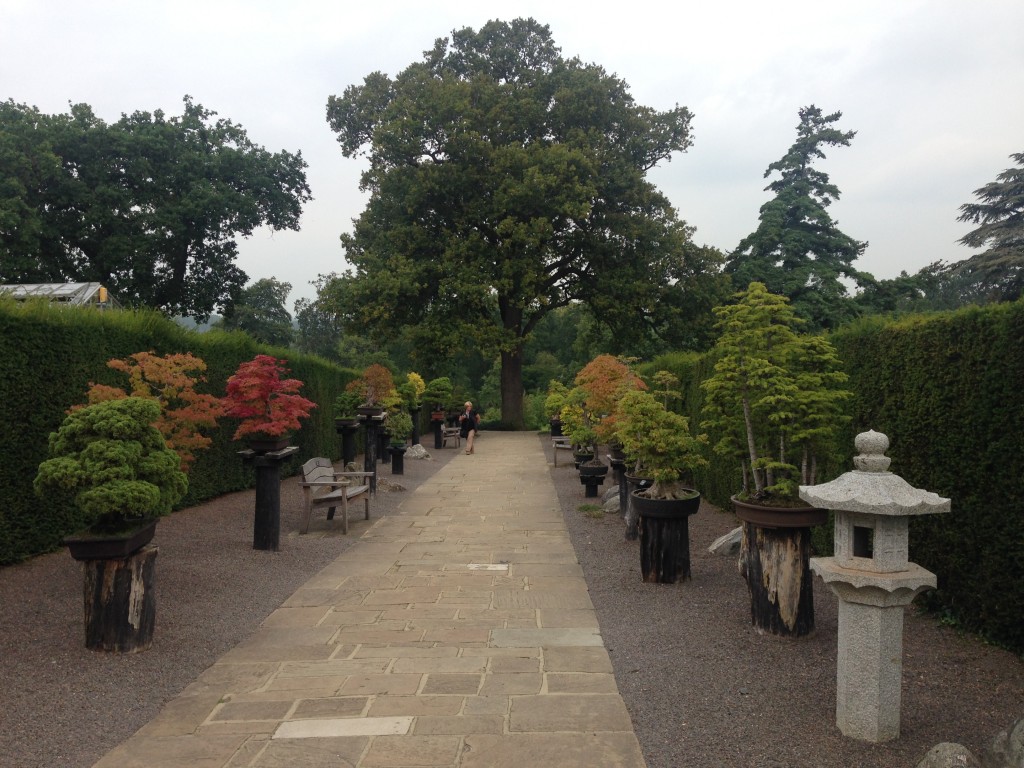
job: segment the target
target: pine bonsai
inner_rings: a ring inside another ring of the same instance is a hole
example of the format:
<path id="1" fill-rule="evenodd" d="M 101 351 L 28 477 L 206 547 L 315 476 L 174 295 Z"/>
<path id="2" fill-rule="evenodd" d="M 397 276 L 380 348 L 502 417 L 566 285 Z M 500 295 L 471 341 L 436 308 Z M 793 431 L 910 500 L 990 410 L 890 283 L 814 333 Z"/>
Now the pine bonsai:
<path id="1" fill-rule="evenodd" d="M 802 321 L 796 316 L 785 297 L 771 294 L 762 283 L 752 282 L 745 291 L 735 294 L 736 303 L 715 309 L 720 336 L 714 349 L 718 356 L 713 375 L 702 383 L 706 396 L 701 427 L 719 435 L 713 449 L 721 455 L 734 456 L 742 462 L 743 488 L 740 498 L 768 502 L 791 503 L 797 501 L 798 485 L 815 483 L 816 458 L 831 441 L 836 426 L 846 419 L 841 402 L 851 395 L 838 387 L 847 380 L 835 350 L 824 336 L 800 335 L 797 330 Z"/>

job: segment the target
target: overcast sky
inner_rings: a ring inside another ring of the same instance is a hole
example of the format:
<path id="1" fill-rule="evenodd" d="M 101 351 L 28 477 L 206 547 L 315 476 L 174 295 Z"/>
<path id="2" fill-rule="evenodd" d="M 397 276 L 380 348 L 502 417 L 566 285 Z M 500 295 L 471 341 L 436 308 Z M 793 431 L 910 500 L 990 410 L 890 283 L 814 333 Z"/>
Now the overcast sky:
<path id="1" fill-rule="evenodd" d="M 0 98 L 36 106 L 46 113 L 66 112 L 69 102 L 89 104 L 108 123 L 137 110 L 180 114 L 184 94 L 245 128 L 251 140 L 271 151 L 302 151 L 314 200 L 305 207 L 299 232 L 260 232 L 240 243 L 240 266 L 252 280 L 271 277 L 293 284 L 290 300 L 313 296 L 312 280 L 346 267 L 338 237 L 366 205 L 357 183 L 364 161 L 344 159 L 325 119 L 326 100 L 376 70 L 394 76 L 454 28 L 478 28 L 491 19 L 533 18 L 548 25 L 564 56 L 598 64 L 625 80 L 637 102 L 662 111 L 681 104 L 694 112 L 694 145 L 649 176 L 696 230 L 695 241 L 728 251 L 757 226 L 759 207 L 767 200 L 765 170 L 794 142 L 799 108 L 814 103 L 826 112 L 842 111 L 839 129 L 858 131 L 850 147 L 833 149 L 819 165 L 843 193 L 830 210 L 844 233 L 870 244 L 857 266 L 882 279 L 917 270 L 938 259 L 960 261 L 974 252 L 955 242 L 971 228 L 956 221 L 960 204 L 975 201 L 972 192 L 1012 165 L 1009 154 L 1024 151 L 1024 3 L 1020 0 L 860 0 L 842 3 L 807 0 L 688 2 L 449 2 L 286 0 L 0 0 Z"/>

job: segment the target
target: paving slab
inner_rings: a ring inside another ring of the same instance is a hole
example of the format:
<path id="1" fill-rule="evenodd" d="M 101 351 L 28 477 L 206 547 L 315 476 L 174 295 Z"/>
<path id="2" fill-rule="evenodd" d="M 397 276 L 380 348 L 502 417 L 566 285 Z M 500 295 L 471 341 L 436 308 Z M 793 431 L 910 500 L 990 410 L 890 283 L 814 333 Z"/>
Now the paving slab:
<path id="1" fill-rule="evenodd" d="M 456 456 L 408 496 L 394 513 L 371 522 L 350 548 L 300 588 L 248 638 L 226 653 L 146 726 L 99 761 L 94 768 L 207 768 L 272 768 L 276 766 L 352 766 L 356 768 L 550 766 L 585 765 L 642 768 L 646 764 L 615 681 L 583 575 L 569 539 L 541 446 L 533 433 L 487 433 L 474 454 Z"/>

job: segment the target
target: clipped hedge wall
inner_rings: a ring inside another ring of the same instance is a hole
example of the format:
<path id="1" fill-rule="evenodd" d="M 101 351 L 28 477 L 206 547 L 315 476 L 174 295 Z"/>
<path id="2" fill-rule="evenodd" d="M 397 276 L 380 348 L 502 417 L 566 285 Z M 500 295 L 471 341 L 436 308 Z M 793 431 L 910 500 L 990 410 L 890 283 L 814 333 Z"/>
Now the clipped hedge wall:
<path id="1" fill-rule="evenodd" d="M 850 379 L 847 386 L 855 395 L 847 405 L 851 420 L 838 437 L 839 454 L 822 467 L 822 483 L 852 469 L 853 437 L 871 428 L 890 437 L 891 470 L 913 485 L 952 499 L 952 513 L 913 519 L 910 529 L 910 559 L 937 574 L 939 588 L 923 596 L 924 605 L 966 628 L 1014 650 L 1024 652 L 1024 442 L 1024 301 L 941 314 L 915 316 L 897 321 L 875 318 L 855 323 L 831 335 Z M 658 370 L 668 370 L 680 378 L 684 399 L 678 410 L 690 418 L 692 429 L 698 433 L 703 396 L 700 383 L 713 372 L 712 356 L 667 354 L 639 368 L 647 381 Z M 695 479 L 708 501 L 729 510 L 729 497 L 739 489 L 742 477 L 736 464 L 709 451 L 710 467 Z M 815 548 L 824 555 L 832 553 L 831 529 L 823 526 L 815 530 Z"/>
<path id="2" fill-rule="evenodd" d="M 64 536 L 80 527 L 74 511 L 50 499 L 37 499 L 31 486 L 39 463 L 46 458 L 48 435 L 60 425 L 69 406 L 82 403 L 91 381 L 125 387 L 125 376 L 106 367 L 107 361 L 150 349 L 158 355 L 189 351 L 207 363 L 207 383 L 198 389 L 220 396 L 224 394 L 226 381 L 239 364 L 262 352 L 286 359 L 292 376 L 304 382 L 302 394 L 319 404 L 295 439 L 301 450 L 283 471 L 294 474 L 304 459 L 314 456 L 340 457 L 340 443 L 333 425 L 333 402 L 354 374 L 317 357 L 299 354 L 287 349 L 262 347 L 244 334 L 216 332 L 201 334 L 183 328 L 154 312 L 110 311 L 52 305 L 45 302 L 20 303 L 2 299 L 0 308 L 0 441 L 5 451 L 0 466 L 0 487 L 5 495 L 0 508 L 0 565 L 12 563 L 59 547 Z M 178 506 L 189 506 L 227 492 L 252 487 L 255 475 L 236 455 L 243 446 L 232 441 L 236 420 L 225 420 L 211 433 L 212 447 L 197 454 L 197 460 L 189 476 L 189 492 Z"/>
<path id="3" fill-rule="evenodd" d="M 863 322 L 833 334 L 833 340 L 849 372 L 853 393 L 851 435 L 870 428 L 890 436 L 892 469 L 912 485 L 938 493 L 952 500 L 952 513 L 913 519 L 910 531 L 910 558 L 938 575 L 938 589 L 923 596 L 926 605 L 971 630 L 1014 649 L 1024 652 L 1024 486 L 1024 303 L 1018 302 L 928 316 L 918 316 L 897 322 Z"/>

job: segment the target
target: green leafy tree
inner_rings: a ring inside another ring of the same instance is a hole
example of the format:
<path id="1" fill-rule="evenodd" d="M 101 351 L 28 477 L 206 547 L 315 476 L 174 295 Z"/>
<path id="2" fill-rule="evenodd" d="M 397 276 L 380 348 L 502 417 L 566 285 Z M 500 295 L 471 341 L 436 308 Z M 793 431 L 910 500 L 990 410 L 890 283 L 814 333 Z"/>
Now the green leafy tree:
<path id="1" fill-rule="evenodd" d="M 136 111 L 109 125 L 95 116 L 88 104 L 73 105 L 68 115 L 47 116 L 8 101 L 0 112 L 0 136 L 13 126 L 15 137 L 0 143 L 0 163 L 18 172 L 0 194 L 0 279 L 10 282 L 96 281 L 107 285 L 122 303 L 144 305 L 205 320 L 214 309 L 227 307 L 237 298 L 248 278 L 236 264 L 238 236 L 249 236 L 258 227 L 297 229 L 302 204 L 310 199 L 301 154 L 272 153 L 250 141 L 244 129 L 185 97 L 181 116 Z M 29 172 L 26 157 L 40 161 L 40 172 Z M 51 156 L 58 158 L 60 173 L 53 173 Z"/>
<path id="2" fill-rule="evenodd" d="M 758 228 L 742 240 L 727 259 L 726 268 L 738 288 L 754 281 L 764 283 L 770 292 L 788 297 L 795 312 L 809 322 L 812 329 L 831 328 L 854 316 L 856 308 L 840 278 L 849 278 L 860 284 L 869 279 L 853 267 L 853 263 L 863 252 L 868 243 L 856 241 L 841 231 L 828 213 L 829 206 L 841 193 L 825 173 L 813 167 L 814 160 L 825 158 L 824 147 L 849 146 L 855 131 L 842 131 L 832 125 L 842 117 L 841 111 L 825 116 L 820 109 L 812 105 L 799 110 L 800 123 L 797 127 L 797 139 L 781 159 L 769 165 L 764 177 L 779 174 L 765 189 L 775 196 L 761 207 Z"/>
<path id="3" fill-rule="evenodd" d="M 522 426 L 522 348 L 525 340 L 545 315 L 576 300 L 587 303 L 597 317 L 624 336 L 640 335 L 659 321 L 661 299 L 688 286 L 671 277 L 703 272 L 704 266 L 684 263 L 704 253 L 687 248 L 691 231 L 646 177 L 648 171 L 690 145 L 690 112 L 681 106 L 661 113 L 635 103 L 624 82 L 594 65 L 562 57 L 546 27 L 529 18 L 454 31 L 393 79 L 377 71 L 328 101 L 328 119 L 345 156 L 370 158 L 360 186 L 371 195 L 351 234 L 341 235 L 347 259 L 355 269 L 340 277 L 350 321 L 387 335 L 397 326 L 419 326 L 421 343 L 433 357 L 474 346 L 486 361 L 500 353 L 502 419 Z"/>
<path id="4" fill-rule="evenodd" d="M 735 294 L 735 303 L 715 308 L 720 336 L 715 347 L 716 361 L 713 374 L 701 384 L 706 393 L 701 428 L 714 432 L 718 439 L 714 446 L 715 453 L 738 458 L 743 469 L 744 494 L 757 498 L 796 499 L 798 485 L 816 483 L 817 457 L 829 449 L 836 426 L 846 419 L 841 403 L 851 394 L 838 388 L 849 378 L 841 370 L 837 353 L 826 337 L 802 334 L 797 331 L 802 324 L 786 298 L 769 292 L 762 283 L 753 282 L 745 291 Z"/>
<path id="5" fill-rule="evenodd" d="M 1019 167 L 1008 169 L 997 175 L 996 179 L 973 192 L 980 201 L 961 205 L 958 220 L 980 225 L 958 241 L 971 248 L 987 248 L 956 266 L 957 274 L 971 277 L 990 295 L 997 300 L 1014 300 L 1020 297 L 1024 288 L 1024 152 L 1009 155 Z"/>
<path id="6" fill-rule="evenodd" d="M 343 331 L 340 323 L 334 315 L 323 310 L 320 302 L 302 297 L 295 302 L 295 316 L 298 326 L 296 344 L 301 351 L 318 355 L 327 359 L 339 361 L 339 351 L 338 347 Z"/>
<path id="7" fill-rule="evenodd" d="M 52 250 L 47 243 L 53 236 L 51 219 L 46 216 L 44 193 L 62 177 L 61 159 L 54 153 L 49 129 L 51 118 L 34 108 L 8 101 L 0 103 L 0 280 L 13 283 L 32 283 L 45 282 L 46 273 L 39 269 L 38 254 Z"/>
<path id="8" fill-rule="evenodd" d="M 275 278 L 266 278 L 257 281 L 243 290 L 237 302 L 229 310 L 221 322 L 224 328 L 241 330 L 260 342 L 273 345 L 286 346 L 290 344 L 294 335 L 291 316 L 287 310 L 285 304 L 292 287 L 290 283 L 279 281 Z"/>
<path id="9" fill-rule="evenodd" d="M 928 265 L 911 276 L 904 270 L 896 278 L 868 281 L 855 299 L 859 311 L 868 314 L 901 314 L 918 312 L 951 310 L 970 304 L 984 304 L 993 300 L 991 293 L 982 280 L 959 263 L 952 264 L 939 260 Z"/>

